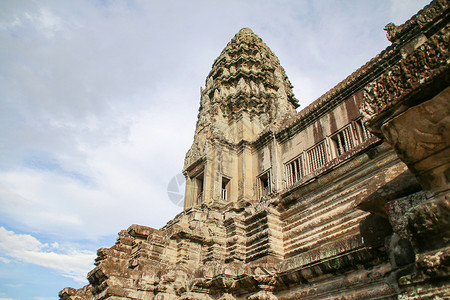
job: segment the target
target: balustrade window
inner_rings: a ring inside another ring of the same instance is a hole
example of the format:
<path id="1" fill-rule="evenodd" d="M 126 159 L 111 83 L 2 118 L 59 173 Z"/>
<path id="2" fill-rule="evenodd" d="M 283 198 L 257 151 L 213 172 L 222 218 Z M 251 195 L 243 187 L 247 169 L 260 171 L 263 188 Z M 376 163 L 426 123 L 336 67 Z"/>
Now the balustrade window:
<path id="1" fill-rule="evenodd" d="M 203 201 L 204 194 L 203 196 L 204 188 L 204 177 L 203 173 L 202 173 L 197 176 L 196 176 L 194 180 L 195 188 L 196 200 L 197 204 L 201 204 Z"/>
<path id="2" fill-rule="evenodd" d="M 337 132 L 329 137 L 329 143 L 327 139 L 322 141 L 315 145 L 307 151 L 303 152 L 296 158 L 285 164 L 285 181 L 286 187 L 290 187 L 303 177 L 318 169 L 326 164 L 328 160 L 342 155 L 373 136 L 373 135 L 365 126 L 361 118 L 348 124 Z M 263 181 L 263 174 L 260 178 L 261 183 L 260 186 L 264 186 Z M 262 194 L 265 195 L 263 190 L 259 189 Z"/>
<path id="3" fill-rule="evenodd" d="M 373 136 L 371 132 L 366 128 L 362 120 L 363 119 L 360 119 L 354 122 L 356 131 L 359 141 L 359 142 L 363 142 L 369 138 Z"/>
<path id="4" fill-rule="evenodd" d="M 304 175 L 303 159 L 303 155 L 300 155 L 300 156 L 296 158 L 290 162 L 285 165 L 286 183 L 288 187 L 292 185 L 296 182 L 300 180 Z"/>
<path id="5" fill-rule="evenodd" d="M 339 156 L 347 152 L 354 147 L 354 143 L 350 125 L 348 126 L 343 129 L 337 133 L 330 137 L 330 138 L 333 143 L 334 148 L 335 150 L 336 156 Z"/>
<path id="6" fill-rule="evenodd" d="M 227 201 L 229 199 L 230 183 L 230 179 L 223 176 L 222 177 L 222 184 L 221 195 L 221 199 Z"/>
<path id="7" fill-rule="evenodd" d="M 307 151 L 307 155 L 309 166 L 310 172 L 314 171 L 319 168 L 323 166 L 327 162 L 325 145 L 324 141 L 323 141 L 318 144 L 309 150 Z"/>

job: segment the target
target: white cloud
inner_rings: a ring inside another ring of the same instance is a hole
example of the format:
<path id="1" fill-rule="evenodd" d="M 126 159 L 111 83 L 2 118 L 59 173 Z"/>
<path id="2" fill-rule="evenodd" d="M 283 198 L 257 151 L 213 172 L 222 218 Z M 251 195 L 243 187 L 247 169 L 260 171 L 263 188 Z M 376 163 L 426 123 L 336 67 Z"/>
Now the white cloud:
<path id="1" fill-rule="evenodd" d="M 41 8 L 36 14 L 26 13 L 24 15 L 25 18 L 32 22 L 36 29 L 42 34 L 48 38 L 54 37 L 55 33 L 62 28 L 61 20 L 58 16 L 54 15 L 51 11 L 45 8 Z"/>
<path id="2" fill-rule="evenodd" d="M 46 243 L 42 243 L 34 237 L 28 234 L 17 234 L 12 231 L 7 230 L 3 227 L 0 227 L 0 248 L 2 251 L 2 255 L 10 258 L 56 270 L 64 276 L 69 277 L 80 283 L 86 283 L 86 273 L 91 269 L 95 257 L 95 253 L 88 251 L 73 249 L 63 249 L 62 252 L 55 252 L 58 250 Z"/>
<path id="3" fill-rule="evenodd" d="M 3 257 L 0 257 L 0 261 L 4 263 L 9 263 L 12 261 Z"/>
<path id="4" fill-rule="evenodd" d="M 42 233 L 49 232 L 60 237 L 68 238 L 66 232 L 71 232 L 70 239 L 96 239 L 101 236 L 112 234 L 134 223 L 147 224 L 156 227 L 161 227 L 181 209 L 171 203 L 167 194 L 167 184 L 172 177 L 181 171 L 184 154 L 192 138 L 193 124 L 185 125 L 188 121 L 180 110 L 185 107 L 171 109 L 174 113 L 168 117 L 160 108 L 147 112 L 136 112 L 129 128 L 129 135 L 125 139 L 115 138 L 102 145 L 93 145 L 80 141 L 73 146 L 83 147 L 84 156 L 81 160 L 66 153 L 55 152 L 55 161 L 33 159 L 33 163 L 22 167 L 0 172 L 0 215 L 13 222 Z M 166 101 L 180 96 L 172 92 L 163 94 Z"/>
<path id="5" fill-rule="evenodd" d="M 0 13 L 0 29 L 7 30 L 17 30 L 29 26 L 39 34 L 47 38 L 53 38 L 57 32 L 63 29 L 63 22 L 61 18 L 53 13 L 48 7 L 40 6 L 36 3 L 32 3 L 18 0 L 13 3 L 2 3 L 2 13 Z"/>

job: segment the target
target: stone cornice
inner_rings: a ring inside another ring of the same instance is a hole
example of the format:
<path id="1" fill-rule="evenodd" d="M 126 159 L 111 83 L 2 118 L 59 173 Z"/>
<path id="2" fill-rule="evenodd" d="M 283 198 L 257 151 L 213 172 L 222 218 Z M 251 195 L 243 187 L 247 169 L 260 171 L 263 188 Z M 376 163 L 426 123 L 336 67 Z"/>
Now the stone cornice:
<path id="1" fill-rule="evenodd" d="M 445 14 L 443 13 L 448 10 L 449 6 L 448 0 L 437 0 L 432 2 L 421 10 L 402 25 L 396 26 L 392 23 L 387 24 L 385 28 L 387 32 L 387 36 L 389 40 L 393 43 L 401 43 L 406 41 L 412 38 L 421 32 L 440 16 Z"/>
<path id="2" fill-rule="evenodd" d="M 409 36 L 409 40 L 402 39 L 402 44 L 395 44 L 391 55 L 398 59 L 386 66 L 384 72 L 364 87 L 363 101 L 360 109 L 368 124 L 375 132 L 379 131 L 379 120 L 392 118 L 409 107 L 422 102 L 434 96 L 436 92 L 448 85 L 450 65 L 449 47 L 450 43 L 450 25 L 449 6 L 447 1 L 436 1 L 428 7 L 428 11 L 436 6 L 440 7 L 443 2 L 448 6 L 432 19 L 432 23 L 422 26 L 422 31 L 417 33 L 415 37 Z"/>

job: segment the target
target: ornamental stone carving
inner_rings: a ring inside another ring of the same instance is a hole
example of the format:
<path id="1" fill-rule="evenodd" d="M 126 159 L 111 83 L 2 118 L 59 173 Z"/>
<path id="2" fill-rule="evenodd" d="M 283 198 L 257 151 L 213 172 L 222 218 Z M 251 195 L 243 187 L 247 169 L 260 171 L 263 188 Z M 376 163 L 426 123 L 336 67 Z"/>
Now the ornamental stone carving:
<path id="1" fill-rule="evenodd" d="M 450 43 L 450 34 L 449 36 L 450 25 L 447 25 L 421 45 L 418 41 L 414 41 L 416 48 L 413 53 L 408 54 L 397 63 L 387 70 L 376 79 L 368 84 L 364 89 L 363 101 L 361 105 L 361 111 L 365 119 L 369 121 L 376 117 L 381 116 L 383 111 L 389 109 L 399 103 L 404 98 L 420 87 L 439 75 L 444 73 L 448 73 L 450 68 L 450 55 L 448 50 Z M 420 40 L 425 38 L 421 36 Z"/>

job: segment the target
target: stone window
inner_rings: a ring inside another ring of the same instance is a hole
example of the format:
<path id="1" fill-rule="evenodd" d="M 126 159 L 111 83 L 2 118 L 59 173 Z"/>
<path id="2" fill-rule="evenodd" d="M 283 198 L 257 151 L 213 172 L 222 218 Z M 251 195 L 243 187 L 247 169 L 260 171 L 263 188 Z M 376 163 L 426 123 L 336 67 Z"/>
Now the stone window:
<path id="1" fill-rule="evenodd" d="M 351 126 L 350 125 L 346 126 L 346 127 L 330 137 L 331 140 L 334 147 L 334 149 L 336 156 L 339 156 L 347 152 L 354 147 L 354 142 L 351 130 Z"/>
<path id="2" fill-rule="evenodd" d="M 287 187 L 291 186 L 296 182 L 300 180 L 305 174 L 304 173 L 303 159 L 303 155 L 300 155 L 285 165 L 285 173 L 286 185 Z"/>
<path id="3" fill-rule="evenodd" d="M 199 205 L 203 202 L 204 192 L 203 194 L 204 188 L 204 173 L 202 172 L 201 174 L 197 175 L 194 179 L 194 187 L 196 203 Z"/>
<path id="4" fill-rule="evenodd" d="M 306 152 L 307 154 L 308 163 L 309 167 L 309 171 L 312 172 L 321 167 L 327 162 L 326 155 L 326 150 L 324 141 L 322 141 Z"/>
<path id="5" fill-rule="evenodd" d="M 258 190 L 259 198 L 261 198 L 271 193 L 272 192 L 271 181 L 271 173 L 269 169 L 268 171 L 267 171 L 258 177 L 257 184 L 258 182 Z"/>
<path id="6" fill-rule="evenodd" d="M 363 119 L 360 119 L 354 122 L 354 126 L 356 131 L 356 135 L 360 143 L 364 142 L 364 141 L 373 136 L 371 132 L 366 128 L 362 120 Z"/>
<path id="7" fill-rule="evenodd" d="M 225 201 L 226 201 L 229 199 L 230 191 L 230 179 L 224 176 L 222 176 L 222 182 L 221 195 L 221 199 Z"/>

